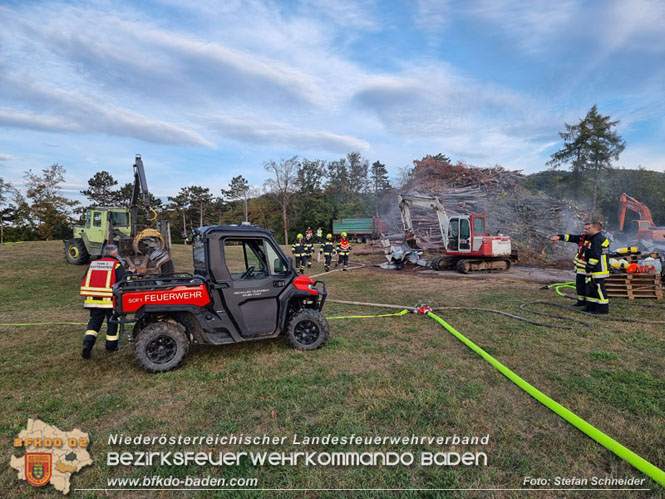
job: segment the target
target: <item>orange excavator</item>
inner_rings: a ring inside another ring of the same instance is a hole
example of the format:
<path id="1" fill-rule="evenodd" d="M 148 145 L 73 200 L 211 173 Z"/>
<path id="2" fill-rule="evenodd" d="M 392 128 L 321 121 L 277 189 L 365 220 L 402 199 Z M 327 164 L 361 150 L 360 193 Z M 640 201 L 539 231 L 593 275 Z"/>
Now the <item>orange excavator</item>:
<path id="1" fill-rule="evenodd" d="M 623 231 L 625 222 L 626 211 L 631 210 L 639 215 L 639 219 L 636 220 L 637 226 L 637 232 L 631 236 L 639 240 L 645 240 L 651 242 L 665 243 L 665 227 L 656 227 L 650 210 L 647 206 L 636 199 L 623 192 L 620 198 L 620 203 L 618 215 L 619 227 L 619 231 Z"/>

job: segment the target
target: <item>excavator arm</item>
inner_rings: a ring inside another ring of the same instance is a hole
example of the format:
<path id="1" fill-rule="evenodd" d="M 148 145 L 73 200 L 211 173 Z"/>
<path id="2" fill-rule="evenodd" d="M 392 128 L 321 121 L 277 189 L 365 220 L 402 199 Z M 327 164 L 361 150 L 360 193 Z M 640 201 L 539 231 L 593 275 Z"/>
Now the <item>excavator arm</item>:
<path id="1" fill-rule="evenodd" d="M 641 221 L 647 221 L 652 228 L 655 225 L 650 210 L 647 206 L 636 199 L 623 192 L 620 199 L 619 213 L 618 211 L 619 230 L 622 231 L 624 227 L 626 211 L 628 209 L 638 214 Z"/>
<path id="2" fill-rule="evenodd" d="M 410 206 L 416 206 L 428 209 L 434 210 L 436 214 L 442 236 L 444 249 L 448 244 L 448 237 L 447 230 L 449 223 L 449 219 L 443 205 L 438 197 L 406 194 L 398 194 L 400 212 L 403 230 L 405 234 L 414 235 L 414 231 L 410 211 Z"/>

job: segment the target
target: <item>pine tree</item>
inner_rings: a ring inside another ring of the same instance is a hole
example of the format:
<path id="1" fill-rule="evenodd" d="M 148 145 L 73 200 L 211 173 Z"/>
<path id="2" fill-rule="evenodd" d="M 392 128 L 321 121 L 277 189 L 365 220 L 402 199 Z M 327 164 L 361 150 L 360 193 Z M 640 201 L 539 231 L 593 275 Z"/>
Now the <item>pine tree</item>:
<path id="1" fill-rule="evenodd" d="M 91 200 L 92 206 L 111 206 L 118 202 L 119 198 L 119 191 L 112 188 L 118 184 L 111 174 L 106 171 L 100 171 L 88 180 L 89 188 L 80 192 Z"/>
<path id="2" fill-rule="evenodd" d="M 618 160 L 626 145 L 622 138 L 614 129 L 619 121 L 611 121 L 610 117 L 599 114 L 595 104 L 583 119 L 576 125 L 565 124 L 565 131 L 558 134 L 564 141 L 563 148 L 551 155 L 551 160 L 547 163 L 553 170 L 564 164 L 568 164 L 573 176 L 573 181 L 578 184 L 589 182 L 587 178 L 592 177 L 593 191 L 592 216 L 596 216 L 599 177 L 600 171 L 612 169 L 612 160 Z"/>
<path id="3" fill-rule="evenodd" d="M 250 187 L 247 180 L 241 175 L 233 177 L 229 185 L 229 189 L 227 190 L 222 189 L 222 195 L 231 200 L 235 200 L 244 199 L 244 208 L 245 216 L 244 220 L 248 222 L 248 195 Z"/>

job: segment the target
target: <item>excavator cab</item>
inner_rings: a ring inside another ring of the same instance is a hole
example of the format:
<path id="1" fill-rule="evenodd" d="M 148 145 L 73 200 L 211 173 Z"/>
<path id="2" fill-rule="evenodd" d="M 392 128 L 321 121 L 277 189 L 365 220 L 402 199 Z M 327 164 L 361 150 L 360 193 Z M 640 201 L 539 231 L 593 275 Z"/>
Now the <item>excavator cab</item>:
<path id="1" fill-rule="evenodd" d="M 447 251 L 452 252 L 467 253 L 478 250 L 482 244 L 482 238 L 485 234 L 485 215 L 472 215 L 470 216 L 458 216 L 450 218 L 448 229 L 448 240 Z"/>

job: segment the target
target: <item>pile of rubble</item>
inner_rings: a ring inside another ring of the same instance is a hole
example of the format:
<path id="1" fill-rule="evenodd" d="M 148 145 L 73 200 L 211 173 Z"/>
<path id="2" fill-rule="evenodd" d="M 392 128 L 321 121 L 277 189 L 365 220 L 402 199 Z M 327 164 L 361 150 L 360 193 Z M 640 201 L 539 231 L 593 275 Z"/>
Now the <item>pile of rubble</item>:
<path id="1" fill-rule="evenodd" d="M 478 168 L 461 163 L 453 164 L 430 158 L 415 162 L 415 167 L 409 181 L 401 192 L 439 196 L 449 216 L 459 215 L 484 214 L 487 218 L 487 229 L 490 234 L 502 233 L 511 236 L 520 253 L 520 261 L 530 263 L 553 262 L 564 260 L 569 263 L 569 257 L 574 248 L 570 245 L 559 244 L 553 245 L 550 240 L 550 235 L 564 233 L 581 233 L 583 221 L 586 217 L 586 210 L 568 201 L 553 198 L 544 193 L 532 191 L 525 187 L 526 177 L 519 171 L 510 171 L 501 167 L 489 168 Z M 442 250 L 440 233 L 434 213 L 430 211 L 414 208 L 411 213 L 415 231 L 421 245 L 432 251 Z M 393 233 L 401 233 L 401 228 L 398 207 L 394 207 L 385 217 Z"/>

